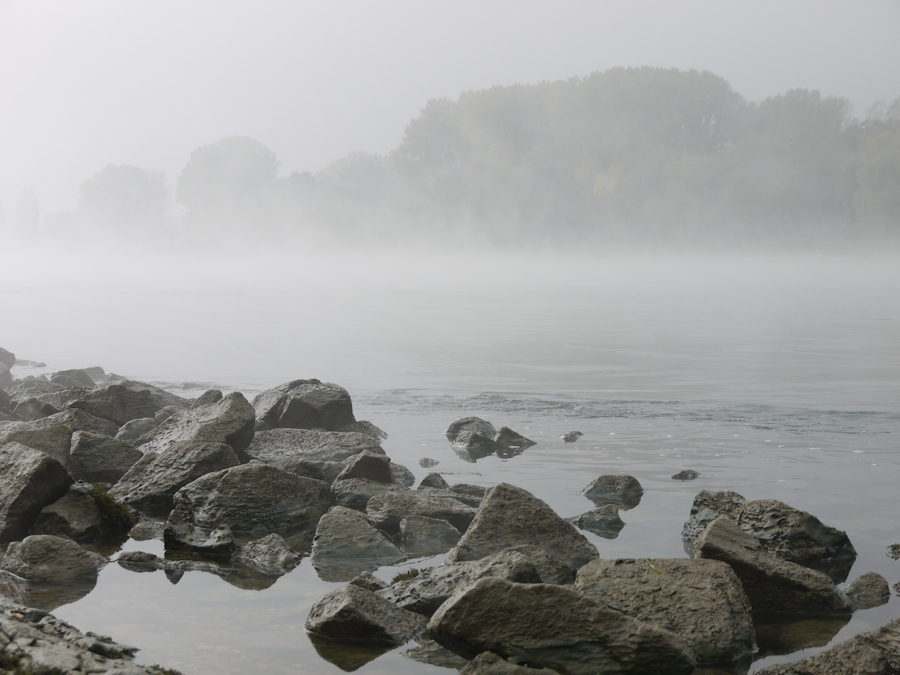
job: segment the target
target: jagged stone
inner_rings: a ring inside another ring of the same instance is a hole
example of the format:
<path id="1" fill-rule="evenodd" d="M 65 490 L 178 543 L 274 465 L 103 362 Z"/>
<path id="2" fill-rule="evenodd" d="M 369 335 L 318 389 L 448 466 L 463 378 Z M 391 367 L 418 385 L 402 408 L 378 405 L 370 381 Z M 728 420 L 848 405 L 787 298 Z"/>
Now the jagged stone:
<path id="1" fill-rule="evenodd" d="M 0 445 L 0 542 L 9 541 L 25 536 L 42 508 L 51 504 L 61 497 L 73 480 L 61 463 L 44 453 L 14 442 Z"/>
<path id="2" fill-rule="evenodd" d="M 24 421 L 32 421 L 44 418 L 60 412 L 61 411 L 51 404 L 37 398 L 32 397 L 20 401 L 16 404 L 13 410 L 17 417 Z"/>
<path id="3" fill-rule="evenodd" d="M 273 429 L 256 433 L 247 451 L 251 457 L 276 465 L 289 460 L 298 459 L 339 462 L 367 450 L 375 454 L 384 454 L 384 450 L 369 436 L 355 432 L 334 432 L 300 429 Z"/>
<path id="4" fill-rule="evenodd" d="M 354 478 L 363 478 L 371 481 L 388 484 L 394 483 L 390 465 L 390 459 L 384 455 L 364 450 L 364 451 L 348 459 L 345 467 L 334 481 L 339 481 Z"/>
<path id="5" fill-rule="evenodd" d="M 625 525 L 618 513 L 618 507 L 613 504 L 606 504 L 574 518 L 570 521 L 579 528 L 593 533 L 603 538 L 612 539 L 616 538 Z"/>
<path id="6" fill-rule="evenodd" d="M 144 455 L 129 444 L 109 437 L 78 430 L 72 436 L 68 467 L 74 479 L 95 483 L 105 483 L 112 484 L 118 481 Z"/>
<path id="7" fill-rule="evenodd" d="M 425 619 L 418 614 L 405 610 L 357 585 L 349 584 L 326 594 L 311 610 L 306 622 L 306 629 L 311 632 L 334 640 L 402 644 L 420 636 L 425 630 Z"/>
<path id="8" fill-rule="evenodd" d="M 411 515 L 400 520 L 400 535 L 403 547 L 407 554 L 413 556 L 430 556 L 448 552 L 459 540 L 462 534 L 446 520 L 431 518 L 425 516 Z"/>
<path id="9" fill-rule="evenodd" d="M 45 453 L 58 461 L 64 466 L 68 466 L 70 450 L 73 436 L 72 430 L 68 426 L 62 425 L 55 425 L 42 428 L 23 428 L 9 433 L 4 437 L 2 442 L 17 442 L 31 448 Z"/>
<path id="10" fill-rule="evenodd" d="M 31 535 L 42 534 L 68 538 L 78 542 L 87 543 L 99 542 L 124 537 L 135 523 L 127 510 L 98 488 L 84 482 L 75 482 L 60 499 L 42 509 L 30 531 Z"/>
<path id="11" fill-rule="evenodd" d="M 476 510 L 452 497 L 427 494 L 423 491 L 403 490 L 386 492 L 372 497 L 365 506 L 369 520 L 377 527 L 393 534 L 399 532 L 401 519 L 413 515 L 420 515 L 447 521 L 462 533 L 468 527 L 475 515 Z"/>
<path id="12" fill-rule="evenodd" d="M 330 581 L 348 581 L 363 571 L 371 571 L 385 565 L 393 564 L 406 558 L 405 554 L 382 532 L 370 524 L 362 513 L 342 506 L 335 506 L 319 520 L 312 546 L 311 561 L 321 578 Z"/>
<path id="13" fill-rule="evenodd" d="M 323 383 L 316 379 L 292 381 L 261 393 L 253 399 L 253 406 L 260 421 L 272 428 L 326 429 L 331 432 L 356 422 L 353 412 L 351 399 L 347 391 L 335 384 Z"/>

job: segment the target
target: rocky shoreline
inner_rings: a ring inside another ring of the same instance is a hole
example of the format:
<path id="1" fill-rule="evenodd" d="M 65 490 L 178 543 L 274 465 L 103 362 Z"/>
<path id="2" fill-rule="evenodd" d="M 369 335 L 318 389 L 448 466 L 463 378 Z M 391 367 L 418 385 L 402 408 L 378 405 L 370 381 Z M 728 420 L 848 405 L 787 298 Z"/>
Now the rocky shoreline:
<path id="1" fill-rule="evenodd" d="M 334 384 L 298 379 L 258 394 L 251 403 L 241 394 L 209 390 L 194 401 L 93 368 L 61 371 L 48 376 L 12 378 L 15 356 L 0 348 L 0 546 L 0 593 L 11 600 L 0 608 L 0 659 L 23 672 L 174 673 L 133 664 L 134 649 L 68 626 L 48 613 L 91 592 L 100 569 L 111 561 L 133 572 L 161 570 L 172 579 L 194 569 L 213 573 L 242 588 L 266 588 L 308 556 L 321 580 L 346 584 L 326 594 L 311 610 L 305 625 L 317 652 L 341 666 L 358 665 L 396 646 L 413 642 L 408 658 L 469 673 L 743 673 L 761 649 L 794 650 L 827 642 L 854 612 L 889 601 L 888 581 L 870 572 L 845 585 L 856 554 L 847 534 L 777 500 L 747 500 L 735 492 L 698 491 L 682 533 L 686 558 L 604 560 L 582 531 L 613 539 L 624 526 L 618 512 L 638 506 L 644 489 L 631 475 L 599 476 L 583 488 L 595 509 L 566 520 L 532 494 L 515 485 L 451 485 L 436 472 L 416 484 L 412 471 L 389 460 L 380 444 L 387 434 L 370 423 L 356 420 L 349 392 Z M 762 673 L 894 673 L 900 668 L 900 619 L 851 639 L 807 659 L 758 671 Z M 470 461 L 492 454 L 509 458 L 534 443 L 512 430 L 476 417 L 452 421 L 445 434 L 455 453 Z M 411 571 L 387 584 L 370 573 L 381 567 L 446 554 L 443 564 Z M 782 629 L 802 619 L 834 627 L 830 634 L 790 640 Z M 126 539 L 163 541 L 166 555 L 119 550 Z M 672 478 L 691 481 L 698 474 L 687 469 Z M 568 432 L 563 440 L 577 443 L 579 432 Z"/>

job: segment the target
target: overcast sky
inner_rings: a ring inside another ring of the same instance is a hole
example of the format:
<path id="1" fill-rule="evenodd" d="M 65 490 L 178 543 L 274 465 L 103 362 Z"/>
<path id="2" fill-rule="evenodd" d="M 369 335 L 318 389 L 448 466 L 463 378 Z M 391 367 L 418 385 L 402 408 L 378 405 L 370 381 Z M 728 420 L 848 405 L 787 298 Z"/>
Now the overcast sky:
<path id="1" fill-rule="evenodd" d="M 281 161 L 282 172 L 317 170 L 354 150 L 383 153 L 398 145 L 405 126 L 431 97 L 456 97 L 464 90 L 583 76 L 617 66 L 651 66 L 712 71 L 728 80 L 735 90 L 754 102 L 798 86 L 848 98 L 859 117 L 875 102 L 900 97 L 900 1 L 896 0 L 659 0 L 539 2 L 528 0 L 359 0 L 238 2 L 221 0 L 86 1 L 0 0 L 0 205 L 12 219 L 18 195 L 26 185 L 35 187 L 42 213 L 74 209 L 79 184 L 111 162 L 164 170 L 171 185 L 193 149 L 231 135 L 250 135 L 270 147 Z"/>

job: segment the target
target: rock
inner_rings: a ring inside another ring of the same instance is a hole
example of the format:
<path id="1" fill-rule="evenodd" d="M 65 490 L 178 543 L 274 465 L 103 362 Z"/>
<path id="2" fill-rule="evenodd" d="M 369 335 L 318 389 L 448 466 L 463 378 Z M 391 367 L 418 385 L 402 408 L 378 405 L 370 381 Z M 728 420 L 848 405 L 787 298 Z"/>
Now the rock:
<path id="1" fill-rule="evenodd" d="M 312 546 L 311 561 L 321 579 L 329 581 L 348 581 L 363 571 L 371 571 L 385 565 L 391 565 L 406 558 L 405 554 L 383 533 L 371 525 L 362 513 L 342 506 L 335 506 L 319 520 Z"/>
<path id="2" fill-rule="evenodd" d="M 37 398 L 32 397 L 20 401 L 16 404 L 13 410 L 17 417 L 25 421 L 32 421 L 50 416 L 61 411 L 52 405 Z"/>
<path id="3" fill-rule="evenodd" d="M 348 459 L 346 466 L 343 470 L 334 480 L 339 481 L 354 478 L 363 478 L 371 481 L 388 484 L 394 483 L 390 467 L 390 459 L 382 454 L 376 454 L 364 449 L 364 451 Z"/>
<path id="4" fill-rule="evenodd" d="M 351 400 L 347 391 L 335 384 L 323 383 L 316 379 L 292 381 L 261 393 L 253 399 L 253 406 L 260 421 L 272 428 L 324 429 L 328 431 L 335 431 L 356 421 L 353 413 Z"/>
<path id="5" fill-rule="evenodd" d="M 0 363 L 0 391 L 4 391 L 5 394 L 7 390 L 13 389 L 14 381 L 9 368 L 6 364 Z"/>
<path id="6" fill-rule="evenodd" d="M 537 443 L 525 437 L 509 428 L 504 426 L 497 433 L 495 440 L 511 449 L 523 450 L 536 444 Z"/>
<path id="7" fill-rule="evenodd" d="M 132 420 L 141 418 L 152 417 L 159 409 L 149 390 L 134 390 L 122 384 L 111 384 L 91 392 L 71 403 L 69 408 L 77 408 L 85 411 L 94 416 L 112 421 L 119 427 Z"/>
<path id="8" fill-rule="evenodd" d="M 236 466 L 240 463 L 232 447 L 224 443 L 186 441 L 174 443 L 160 453 L 148 453 L 139 458 L 117 482 L 110 491 L 113 496 L 139 511 L 162 517 L 167 516 L 173 507 L 173 499 L 176 492 L 193 481 L 210 473 Z"/>
<path id="9" fill-rule="evenodd" d="M 415 483 L 415 475 L 408 469 L 401 465 L 390 462 L 389 466 L 394 484 L 406 487 L 412 487 Z"/>
<path id="10" fill-rule="evenodd" d="M 80 409 L 67 409 L 67 410 L 30 422 L 20 422 L 6 426 L 7 433 L 24 429 L 42 429 L 54 426 L 65 426 L 74 431 L 87 431 L 112 437 L 116 434 L 117 426 L 111 421 L 96 417 Z"/>
<path id="11" fill-rule="evenodd" d="M 252 540 L 238 549 L 236 556 L 236 563 L 251 567 L 258 572 L 270 576 L 280 576 L 294 569 L 301 559 L 301 555 L 290 548 L 280 535 L 273 533 L 259 539 Z"/>
<path id="12" fill-rule="evenodd" d="M 71 449 L 69 454 L 68 467 L 73 478 L 93 483 L 101 483 L 114 484 L 143 456 L 141 452 L 133 448 L 130 444 L 104 436 L 84 431 L 76 431 L 71 438 Z"/>
<path id="13" fill-rule="evenodd" d="M 425 488 L 448 489 L 450 486 L 440 474 L 436 473 L 430 473 L 422 479 L 419 485 L 419 489 Z"/>
<path id="14" fill-rule="evenodd" d="M 375 496 L 393 492 L 404 492 L 408 489 L 404 487 L 372 481 L 362 478 L 338 481 L 332 484 L 331 488 L 336 504 L 359 511 L 364 512 L 370 499 Z"/>
<path id="15" fill-rule="evenodd" d="M 566 433 L 561 436 L 562 440 L 567 443 L 575 442 L 585 434 L 579 431 L 572 431 Z"/>
<path id="16" fill-rule="evenodd" d="M 343 463 L 323 460 L 311 459 L 303 457 L 296 457 L 272 462 L 268 462 L 284 470 L 297 475 L 316 479 L 331 484 L 344 469 L 345 467 Z"/>
<path id="17" fill-rule="evenodd" d="M 420 643 L 402 652 L 401 655 L 412 660 L 432 666 L 454 670 L 459 670 L 467 665 L 468 661 L 464 658 L 440 645 L 432 640 L 423 639 Z"/>
<path id="18" fill-rule="evenodd" d="M 408 555 L 416 557 L 432 556 L 447 552 L 459 541 L 461 535 L 458 529 L 454 527 L 446 520 L 431 518 L 425 516 L 411 515 L 400 520 L 400 536 L 404 549 Z"/>
<path id="19" fill-rule="evenodd" d="M 686 481 L 690 480 L 694 480 L 699 477 L 700 473 L 695 470 L 692 470 L 683 470 L 673 475 L 671 479 Z"/>
<path id="20" fill-rule="evenodd" d="M 77 482 L 69 487 L 65 495 L 52 504 L 43 508 L 30 531 L 32 535 L 51 535 L 67 538 L 79 542 L 101 542 L 124 537 L 133 526 L 134 520 L 126 508 L 117 502 L 101 489 L 84 482 Z"/>
<path id="21" fill-rule="evenodd" d="M 699 664 L 735 661 L 752 653 L 754 648 L 754 631 L 750 604 L 736 575 L 728 565 L 717 560 L 655 559 L 593 560 L 577 572 L 575 588 L 589 597 L 615 608 L 634 618 L 660 626 L 681 636 L 693 650 Z"/>
<path id="22" fill-rule="evenodd" d="M 46 396 L 60 393 L 68 389 L 60 384 L 52 383 L 45 379 L 32 377 L 27 377 L 20 381 L 16 382 L 13 388 L 9 392 L 15 400 L 20 401 L 32 397 L 44 400 Z"/>
<path id="23" fill-rule="evenodd" d="M 33 584 L 51 584 L 60 585 L 85 579 L 89 579 L 95 582 L 99 570 L 107 562 L 104 557 L 86 550 L 70 539 L 48 535 L 31 535 L 20 541 L 11 542 L 7 547 L 6 554 L 0 561 L 0 569 L 13 574 Z"/>
<path id="24" fill-rule="evenodd" d="M 41 509 L 59 499 L 73 481 L 64 467 L 56 460 L 41 452 L 14 442 L 0 445 L 0 542 L 6 542 L 23 537 L 32 526 Z"/>
<path id="25" fill-rule="evenodd" d="M 383 581 L 374 576 L 371 572 L 366 571 L 361 573 L 352 579 L 349 583 L 355 585 L 359 586 L 367 590 L 374 592 L 387 588 L 387 584 Z"/>
<path id="26" fill-rule="evenodd" d="M 483 500 L 488 488 L 481 486 L 466 484 L 455 484 L 450 486 L 449 491 L 453 497 L 472 507 L 477 509 Z"/>
<path id="27" fill-rule="evenodd" d="M 306 622 L 306 630 L 333 640 L 402 644 L 418 637 L 424 632 L 426 622 L 422 616 L 400 608 L 359 586 L 350 584 L 327 593 L 311 610 Z"/>
<path id="28" fill-rule="evenodd" d="M 425 468 L 430 468 L 435 466 L 439 464 L 439 460 L 437 460 L 430 458 L 425 457 L 420 459 L 418 463 L 419 463 L 420 467 Z"/>
<path id="29" fill-rule="evenodd" d="M 788 664 L 769 666 L 756 671 L 758 675 L 896 675 L 900 662 L 900 619 L 894 619 L 879 629 L 866 633 L 861 633 L 818 654 Z"/>
<path id="30" fill-rule="evenodd" d="M 598 506 L 612 504 L 623 510 L 628 510 L 636 507 L 640 503 L 643 493 L 643 489 L 639 482 L 634 477 L 626 475 L 603 475 L 595 479 L 581 492 Z"/>
<path id="31" fill-rule="evenodd" d="M 454 595 L 441 606 L 428 622 L 428 631 L 432 638 L 449 649 L 470 658 L 489 650 L 509 660 L 528 663 L 529 667 L 543 667 L 571 675 L 595 675 L 599 673 L 621 673 L 688 674 L 694 670 L 694 661 L 689 647 L 682 638 L 653 624 L 641 622 L 591 599 L 570 587 L 544 584 L 518 584 L 494 577 L 485 577 Z"/>
<path id="32" fill-rule="evenodd" d="M 759 541 L 745 532 L 730 518 L 721 516 L 710 523 L 700 536 L 696 539 L 693 552 L 696 557 L 719 560 L 728 563 L 741 581 L 754 613 L 831 614 L 851 613 L 854 608 L 850 601 L 825 574 L 775 556 L 763 549 Z"/>
<path id="33" fill-rule="evenodd" d="M 502 456 L 509 454 L 509 448 L 491 438 L 487 438 L 471 430 L 462 430 L 451 443 L 453 450 L 461 459 L 473 463 L 482 458 L 495 454 Z"/>
<path id="34" fill-rule="evenodd" d="M 560 675 L 557 671 L 546 668 L 534 668 L 517 665 L 509 662 L 492 652 L 488 651 L 480 654 L 470 661 L 459 671 L 460 675 Z"/>
<path id="35" fill-rule="evenodd" d="M 80 387 L 89 389 L 93 389 L 98 383 L 83 369 L 71 369 L 54 372 L 49 381 L 62 384 L 67 387 Z"/>
<path id="36" fill-rule="evenodd" d="M 147 434 L 159 425 L 159 421 L 154 417 L 148 417 L 131 420 L 120 427 L 115 435 L 116 439 L 133 445 L 141 436 Z"/>
<path id="37" fill-rule="evenodd" d="M 613 504 L 607 504 L 569 520 L 578 528 L 591 532 L 603 538 L 612 539 L 616 538 L 625 525 L 619 516 L 618 507 Z"/>
<path id="38" fill-rule="evenodd" d="M 150 393 L 151 398 L 158 412 L 170 407 L 176 410 L 182 410 L 190 407 L 192 401 L 171 393 L 165 390 L 150 384 L 138 381 L 129 380 L 118 376 L 111 375 L 106 378 L 110 383 L 114 383 L 136 392 L 146 391 Z"/>
<path id="39" fill-rule="evenodd" d="M 868 609 L 880 606 L 887 603 L 890 597 L 890 590 L 887 580 L 882 576 L 874 572 L 869 572 L 856 579 L 845 589 L 845 593 L 858 609 Z"/>
<path id="40" fill-rule="evenodd" d="M 192 403 L 190 407 L 192 410 L 208 404 L 220 402 L 219 401 L 224 397 L 221 391 L 217 389 L 210 389 L 205 392 Z"/>
<path id="41" fill-rule="evenodd" d="M 367 450 L 376 454 L 384 454 L 384 450 L 368 435 L 352 432 L 330 432 L 315 430 L 293 429 L 274 429 L 257 433 L 247 451 L 251 457 L 279 466 L 288 460 L 301 458 L 322 461 L 341 461 Z"/>
<path id="42" fill-rule="evenodd" d="M 460 531 L 464 531 L 475 516 L 476 510 L 451 497 L 426 494 L 422 491 L 403 490 L 388 492 L 374 496 L 367 502 L 366 511 L 373 525 L 390 533 L 399 533 L 401 519 L 416 515 L 445 520 Z"/>
<path id="43" fill-rule="evenodd" d="M 522 554 L 511 550 L 505 550 L 476 561 L 449 563 L 423 570 L 413 577 L 395 582 L 389 588 L 375 592 L 380 596 L 403 608 L 427 616 L 433 615 L 444 602 L 458 591 L 485 577 L 498 577 L 512 582 L 527 583 L 541 583 L 540 576 L 532 561 Z"/>
<path id="44" fill-rule="evenodd" d="M 73 434 L 71 429 L 63 424 L 34 429 L 24 428 L 9 433 L 4 437 L 2 442 L 17 442 L 33 449 L 41 451 L 60 462 L 63 466 L 67 466 L 69 462 L 69 457 Z"/>
<path id="45" fill-rule="evenodd" d="M 186 441 L 217 443 L 225 443 L 230 445 L 241 462 L 247 462 L 250 458 L 246 451 L 253 439 L 255 420 L 255 411 L 240 392 L 234 392 L 217 402 L 179 412 L 166 419 L 150 432 L 138 440 L 140 450 L 145 453 L 152 452 L 161 452 L 174 443 Z"/>
<path id="46" fill-rule="evenodd" d="M 166 406 L 159 409 L 154 416 L 157 423 L 160 423 L 166 420 L 173 415 L 186 408 L 175 406 Z M 192 406 L 187 406 L 188 410 L 194 407 Z"/>
<path id="47" fill-rule="evenodd" d="M 285 534 L 312 531 L 333 501 L 328 486 L 324 483 L 285 472 L 275 467 L 260 463 L 250 463 L 207 474 L 183 487 L 174 495 L 173 506 L 164 530 L 164 539 L 167 551 L 191 551 L 207 555 L 231 555 L 236 543 L 265 536 L 271 533 Z"/>
<path id="48" fill-rule="evenodd" d="M 464 432 L 471 432 L 471 433 L 493 441 L 497 434 L 497 431 L 491 423 L 479 417 L 465 417 L 452 422 L 448 427 L 445 432 L 446 437 L 451 443 L 457 440 L 460 435 Z"/>
<path id="49" fill-rule="evenodd" d="M 541 547 L 534 545 L 518 545 L 504 550 L 520 553 L 533 562 L 540 576 L 542 583 L 562 585 L 574 583 L 575 578 L 575 572 L 562 562 L 549 554 Z"/>
<path id="50" fill-rule="evenodd" d="M 888 551 L 888 556 L 895 560 L 900 560 L 900 544 L 893 544 L 888 546 L 887 553 Z"/>
<path id="51" fill-rule="evenodd" d="M 703 490 L 696 494 L 688 520 L 683 527 L 682 536 L 686 552 L 690 550 L 692 543 L 711 521 L 720 516 L 726 516 L 736 523 L 742 530 L 758 540 L 763 549 L 780 558 L 826 572 L 837 583 L 844 581 L 857 554 L 845 532 L 825 525 L 809 513 L 795 509 L 777 500 L 768 499 L 748 501 L 738 494 L 730 491 L 714 492 Z"/>
<path id="52" fill-rule="evenodd" d="M 16 359 L 15 354 L 3 348 L 0 348 L 0 363 L 4 364 L 10 370 L 16 363 Z"/>
<path id="53" fill-rule="evenodd" d="M 532 544 L 544 549 L 553 557 L 563 562 L 573 571 L 599 556 L 594 546 L 569 523 L 560 518 L 548 505 L 524 490 L 508 484 L 501 483 L 488 491 L 474 519 L 455 548 L 449 553 L 448 560 L 453 561 L 475 560 L 512 546 Z"/>
<path id="54" fill-rule="evenodd" d="M 376 441 L 384 440 L 388 438 L 388 434 L 372 423 L 368 421 L 356 421 L 341 427 L 336 431 L 345 432 L 355 432 L 362 433 L 372 438 Z"/>

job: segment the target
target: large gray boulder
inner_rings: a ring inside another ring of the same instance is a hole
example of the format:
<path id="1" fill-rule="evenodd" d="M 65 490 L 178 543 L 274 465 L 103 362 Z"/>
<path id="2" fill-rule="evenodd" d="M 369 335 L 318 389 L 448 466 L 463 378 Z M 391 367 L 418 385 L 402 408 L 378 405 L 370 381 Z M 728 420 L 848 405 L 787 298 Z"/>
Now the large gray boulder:
<path id="1" fill-rule="evenodd" d="M 365 478 L 352 478 L 333 482 L 331 488 L 336 503 L 342 506 L 359 511 L 366 512 L 368 502 L 374 497 L 391 492 L 404 492 L 409 490 L 402 486 L 373 481 Z"/>
<path id="2" fill-rule="evenodd" d="M 188 441 L 218 443 L 225 443 L 231 446 L 241 462 L 249 461 L 250 457 L 246 452 L 254 436 L 255 422 L 255 413 L 253 408 L 240 392 L 233 392 L 219 401 L 195 408 L 177 412 L 166 419 L 154 429 L 138 441 L 138 447 L 143 453 L 163 451 L 174 443 Z"/>
<path id="3" fill-rule="evenodd" d="M 736 575 L 728 565 L 720 561 L 700 559 L 620 559 L 616 560 L 593 560 L 578 571 L 574 587 L 589 597 L 612 606 L 637 619 L 655 624 L 679 634 L 694 651 L 697 661 L 710 664 L 737 660 L 752 653 L 754 648 L 754 631 L 750 604 Z"/>
<path id="4" fill-rule="evenodd" d="M 461 534 L 459 530 L 445 520 L 416 515 L 410 515 L 400 520 L 400 536 L 403 547 L 407 554 L 413 557 L 420 557 L 437 555 L 447 552 L 459 541 Z"/>
<path id="5" fill-rule="evenodd" d="M 431 617 L 445 601 L 458 591 L 480 579 L 488 576 L 497 577 L 513 582 L 524 583 L 541 583 L 541 578 L 534 564 L 528 557 L 517 551 L 505 550 L 477 561 L 449 563 L 423 570 L 411 578 L 399 580 L 387 588 L 375 592 L 380 596 L 385 598 L 403 608 Z"/>
<path id="6" fill-rule="evenodd" d="M 14 366 L 16 362 L 16 358 L 15 354 L 1 347 L 0 348 L 0 363 L 5 364 L 9 370 Z"/>
<path id="7" fill-rule="evenodd" d="M 137 460 L 109 491 L 111 495 L 139 511 L 152 515 L 164 517 L 172 510 L 174 494 L 184 486 L 207 474 L 236 466 L 241 463 L 232 447 L 224 443 L 196 441 L 175 442 L 160 453 L 146 453 Z"/>
<path id="8" fill-rule="evenodd" d="M 755 500 L 750 501 L 735 492 L 728 491 L 714 492 L 703 490 L 697 494 L 692 505 L 690 515 L 682 531 L 685 550 L 689 552 L 695 540 L 710 522 L 721 516 L 726 516 L 736 523 L 742 530 L 758 540 L 763 549 L 780 558 L 818 569 L 829 574 L 836 583 L 844 581 L 856 556 L 856 552 L 845 532 L 823 524 L 818 518 L 773 499 Z"/>
<path id="9" fill-rule="evenodd" d="M 876 630 L 856 635 L 822 652 L 789 664 L 769 666 L 757 671 L 757 675 L 896 675 L 900 670 L 900 618 L 893 620 Z"/>
<path id="10" fill-rule="evenodd" d="M 428 632 L 432 638 L 449 649 L 469 658 L 489 650 L 508 660 L 551 669 L 567 675 L 595 675 L 599 673 L 651 673 L 662 675 L 691 673 L 695 666 L 690 646 L 678 635 L 649 623 L 641 622 L 590 598 L 570 587 L 544 584 L 518 584 L 495 577 L 485 577 L 452 596 L 434 614 L 428 624 Z"/>
<path id="11" fill-rule="evenodd" d="M 819 614 L 823 615 L 852 613 L 854 609 L 852 602 L 838 589 L 827 575 L 804 566 L 781 559 L 766 551 L 756 539 L 745 532 L 730 518 L 723 516 L 712 521 L 694 543 L 693 553 L 695 557 L 719 560 L 729 564 L 741 581 L 754 613 Z"/>
<path id="12" fill-rule="evenodd" d="M 88 393 L 82 397 L 70 403 L 69 407 L 83 410 L 95 416 L 112 421 L 119 427 L 132 420 L 142 418 L 151 417 L 160 409 L 149 390 L 135 390 L 122 384 L 111 384 Z"/>
<path id="13" fill-rule="evenodd" d="M 367 450 L 375 454 L 385 454 L 380 445 L 370 436 L 357 432 L 338 432 L 298 429 L 274 429 L 257 432 L 246 452 L 252 457 L 278 466 L 295 459 L 339 462 Z"/>
<path id="14" fill-rule="evenodd" d="M 41 451 L 60 462 L 64 466 L 68 466 L 70 450 L 73 434 L 71 429 L 64 425 L 57 425 L 40 428 L 20 428 L 5 435 L 2 442 L 17 442 L 33 449 Z"/>
<path id="15" fill-rule="evenodd" d="M 144 455 L 129 444 L 109 437 L 84 431 L 76 431 L 71 438 L 71 448 L 69 453 L 68 468 L 74 479 L 88 482 L 114 484 Z"/>
<path id="16" fill-rule="evenodd" d="M 18 443 L 13 442 L 0 445 L 0 543 L 18 539 L 26 535 L 41 509 L 60 498 L 73 480 L 63 465 L 46 454 Z"/>
<path id="17" fill-rule="evenodd" d="M 316 379 L 292 381 L 260 393 L 253 400 L 253 406 L 263 428 L 287 428 L 337 430 L 355 422 L 350 396 L 346 390 L 335 384 L 323 383 Z"/>
<path id="18" fill-rule="evenodd" d="M 99 570 L 107 563 L 104 557 L 86 550 L 70 539 L 49 535 L 33 535 L 8 544 L 5 556 L 0 561 L 0 570 L 8 572 L 35 584 L 63 584 L 83 579 L 95 581 Z"/>
<path id="19" fill-rule="evenodd" d="M 393 484 L 394 480 L 392 475 L 390 458 L 382 454 L 373 453 L 365 449 L 364 451 L 346 460 L 346 466 L 334 480 L 338 481 L 355 478 L 363 478 L 373 481 L 388 484 Z"/>
<path id="20" fill-rule="evenodd" d="M 634 508 L 640 503 L 643 493 L 643 489 L 637 479 L 628 475 L 602 475 L 593 480 L 583 491 L 584 495 L 598 506 L 611 504 L 620 509 L 626 510 Z"/>
<path id="21" fill-rule="evenodd" d="M 196 552 L 201 554 L 230 556 L 236 545 L 273 533 L 279 534 L 312 532 L 321 517 L 333 503 L 329 486 L 323 482 L 297 476 L 263 463 L 251 463 L 207 474 L 183 487 L 174 495 L 173 506 L 164 530 L 164 539 L 167 550 Z"/>
<path id="22" fill-rule="evenodd" d="M 101 543 L 124 538 L 135 523 L 128 510 L 99 488 L 84 482 L 77 482 L 71 485 L 63 497 L 42 509 L 30 531 L 32 535 L 42 534 L 63 537 L 84 543 Z"/>
<path id="23" fill-rule="evenodd" d="M 851 600 L 857 609 L 868 609 L 880 606 L 887 603 L 890 598 L 890 588 L 886 579 L 878 573 L 870 572 L 859 576 L 845 589 L 845 593 Z"/>
<path id="24" fill-rule="evenodd" d="M 153 417 L 133 419 L 120 427 L 115 435 L 116 439 L 133 445 L 142 436 L 149 433 L 159 425 L 160 421 Z"/>
<path id="25" fill-rule="evenodd" d="M 401 520 L 411 515 L 416 515 L 445 520 L 461 532 L 467 529 L 475 516 L 476 510 L 452 497 L 431 495 L 422 491 L 405 489 L 406 490 L 391 491 L 372 497 L 366 505 L 366 512 L 373 525 L 392 534 L 399 533 Z"/>
<path id="26" fill-rule="evenodd" d="M 313 606 L 306 622 L 306 629 L 312 633 L 334 640 L 360 642 L 402 644 L 418 637 L 424 632 L 426 620 L 420 615 L 401 608 L 356 584 L 349 584 L 328 593 Z"/>
<path id="27" fill-rule="evenodd" d="M 358 511 L 341 506 L 335 506 L 320 518 L 312 544 L 311 561 L 322 579 L 328 581 L 349 581 L 364 571 L 372 571 L 382 566 L 394 564 L 406 558 L 405 554 L 383 533 L 369 523 L 364 515 Z"/>
<path id="28" fill-rule="evenodd" d="M 98 434 L 112 437 L 116 435 L 117 425 L 109 420 L 96 417 L 80 409 L 68 409 L 61 412 L 36 420 L 28 422 L 19 422 L 7 424 L 4 428 L 5 434 L 25 429 L 42 429 L 54 426 L 67 426 L 73 431 L 87 431 Z"/>
<path id="29" fill-rule="evenodd" d="M 68 369 L 67 370 L 57 371 L 49 378 L 51 382 L 59 383 L 65 386 L 70 387 L 93 389 L 98 384 L 85 369 Z"/>
<path id="30" fill-rule="evenodd" d="M 596 549 L 575 527 L 558 516 L 548 505 L 525 490 L 502 482 L 487 492 L 472 522 L 448 557 L 452 561 L 475 560 L 512 546 L 532 544 L 542 548 L 571 569 L 576 570 L 599 556 Z"/>
<path id="31" fill-rule="evenodd" d="M 32 421 L 44 418 L 60 412 L 56 407 L 47 402 L 34 397 L 30 397 L 19 401 L 14 407 L 13 411 L 18 418 L 24 421 Z"/>

